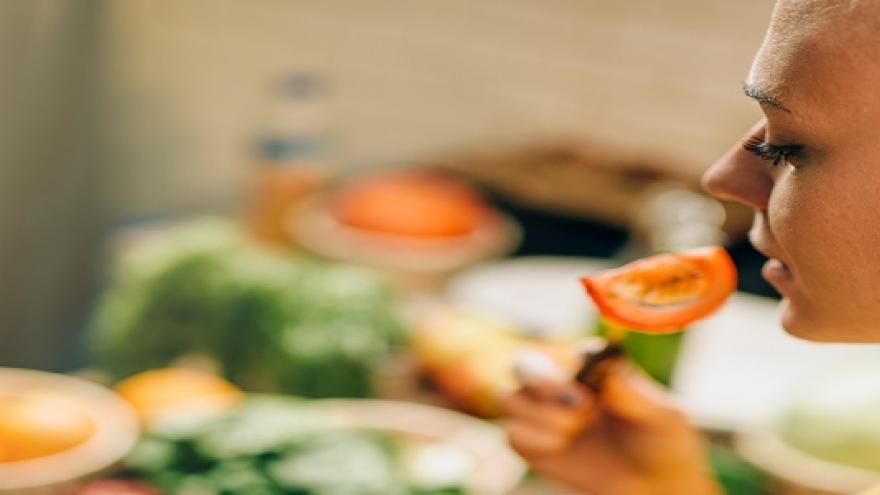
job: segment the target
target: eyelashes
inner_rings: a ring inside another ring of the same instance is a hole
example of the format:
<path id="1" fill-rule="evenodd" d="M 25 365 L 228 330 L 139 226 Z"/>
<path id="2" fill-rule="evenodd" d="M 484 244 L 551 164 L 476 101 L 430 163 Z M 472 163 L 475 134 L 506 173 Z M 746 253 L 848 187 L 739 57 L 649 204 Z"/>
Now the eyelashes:
<path id="1" fill-rule="evenodd" d="M 743 148 L 763 160 L 769 161 L 775 166 L 787 161 L 792 157 L 798 156 L 802 151 L 803 145 L 773 145 L 766 143 L 762 138 L 752 137 L 743 144 Z"/>

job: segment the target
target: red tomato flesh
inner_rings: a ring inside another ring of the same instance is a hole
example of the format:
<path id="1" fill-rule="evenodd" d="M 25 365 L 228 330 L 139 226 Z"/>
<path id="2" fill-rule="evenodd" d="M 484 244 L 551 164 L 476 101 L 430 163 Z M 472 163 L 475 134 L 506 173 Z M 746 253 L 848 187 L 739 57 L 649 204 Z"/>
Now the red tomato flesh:
<path id="1" fill-rule="evenodd" d="M 736 288 L 736 272 L 732 260 L 723 248 L 715 246 L 676 253 L 656 255 L 630 263 L 619 268 L 605 271 L 580 279 L 604 318 L 637 331 L 649 333 L 665 333 L 674 331 L 696 320 L 706 317 L 719 308 Z"/>

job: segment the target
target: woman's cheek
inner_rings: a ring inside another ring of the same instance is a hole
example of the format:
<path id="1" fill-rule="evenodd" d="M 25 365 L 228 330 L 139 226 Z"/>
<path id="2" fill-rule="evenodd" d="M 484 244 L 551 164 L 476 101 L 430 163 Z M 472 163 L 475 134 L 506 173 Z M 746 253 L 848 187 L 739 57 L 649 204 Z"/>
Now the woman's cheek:
<path id="1" fill-rule="evenodd" d="M 783 176 L 778 179 L 768 202 L 767 217 L 768 226 L 773 239 L 777 244 L 785 261 L 798 268 L 805 262 L 807 257 L 802 248 L 805 242 L 805 237 L 810 235 L 811 212 L 809 210 L 809 204 L 803 200 L 803 191 L 796 187 L 789 177 Z M 807 211 L 803 211 L 806 206 Z"/>
<path id="2" fill-rule="evenodd" d="M 840 302 L 832 300 L 840 293 L 840 280 L 835 266 L 834 253 L 839 249 L 834 231 L 828 220 L 828 211 L 821 207 L 827 193 L 819 187 L 812 187 L 814 182 L 783 173 L 777 180 L 768 207 L 767 216 L 770 230 L 784 259 L 794 274 L 794 287 L 789 289 L 782 307 L 783 324 L 789 332 L 799 337 L 811 340 L 833 340 L 833 335 L 829 334 L 832 328 L 837 326 L 837 314 L 827 311 L 829 305 L 836 305 Z"/>
<path id="3" fill-rule="evenodd" d="M 791 310 L 802 324 L 811 327 L 805 336 L 820 341 L 864 341 L 865 329 L 880 320 L 880 226 L 875 212 L 880 212 L 880 195 L 863 181 L 835 167 L 836 174 L 819 174 L 833 169 L 828 167 L 816 173 L 793 176 L 779 182 L 774 192 L 776 202 L 768 213 L 778 241 L 795 268 L 796 284 L 799 294 L 791 300 Z"/>

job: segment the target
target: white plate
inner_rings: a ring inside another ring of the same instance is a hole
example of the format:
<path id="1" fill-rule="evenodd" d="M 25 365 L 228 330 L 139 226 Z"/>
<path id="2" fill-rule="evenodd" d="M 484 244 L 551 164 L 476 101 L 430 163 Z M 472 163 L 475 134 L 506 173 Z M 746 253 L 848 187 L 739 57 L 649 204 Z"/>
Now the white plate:
<path id="1" fill-rule="evenodd" d="M 522 257 L 475 267 L 452 279 L 448 285 L 447 298 L 454 305 L 492 316 L 526 332 L 548 337 L 567 337 L 582 332 L 590 327 L 597 313 L 587 298 L 578 278 L 609 267 L 606 262 L 590 258 L 564 257 Z"/>
<path id="2" fill-rule="evenodd" d="M 374 429 L 442 444 L 459 449 L 470 456 L 475 464 L 469 492 L 475 495 L 502 495 L 510 492 L 519 484 L 526 470 L 526 465 L 510 448 L 502 431 L 490 423 L 456 412 L 436 407 L 405 402 L 377 400 L 350 400 L 324 399 L 310 402 L 307 407 L 318 409 L 324 417 L 337 421 L 341 426 L 357 428 Z"/>
<path id="3" fill-rule="evenodd" d="M 0 463 L 0 495 L 20 495 L 64 493 L 65 487 L 78 479 L 104 471 L 122 459 L 133 447 L 139 437 L 139 424 L 135 414 L 123 400 L 107 389 L 83 380 L 63 375 L 20 369 L 0 368 L 0 395 L 10 395 L 21 392 L 34 391 L 43 391 L 74 398 L 82 403 L 95 425 L 95 430 L 91 437 L 83 443 L 72 448 L 55 454 L 30 460 Z"/>
<path id="4" fill-rule="evenodd" d="M 350 227 L 337 221 L 327 207 L 328 196 L 318 193 L 292 212 L 288 222 L 289 234 L 306 248 L 315 253 L 334 260 L 366 264 L 386 269 L 419 272 L 448 272 L 487 259 L 508 254 L 519 244 L 522 234 L 518 225 L 513 219 L 496 212 L 467 235 L 437 239 L 412 237 L 370 232 Z"/>

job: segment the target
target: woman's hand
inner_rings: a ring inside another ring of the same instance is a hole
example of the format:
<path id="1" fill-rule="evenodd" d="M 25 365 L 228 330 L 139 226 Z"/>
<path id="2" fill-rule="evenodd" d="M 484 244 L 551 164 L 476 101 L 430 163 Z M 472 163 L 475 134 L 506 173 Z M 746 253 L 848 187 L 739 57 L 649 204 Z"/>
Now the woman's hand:
<path id="1" fill-rule="evenodd" d="M 543 354 L 530 352 L 519 359 L 518 368 L 524 387 L 502 401 L 507 416 L 505 424 L 511 444 L 529 463 L 541 475 L 594 495 L 715 495 L 723 493 L 708 470 L 702 438 L 686 421 L 665 390 L 620 358 L 609 364 L 599 391 L 595 392 L 576 382 Z"/>

